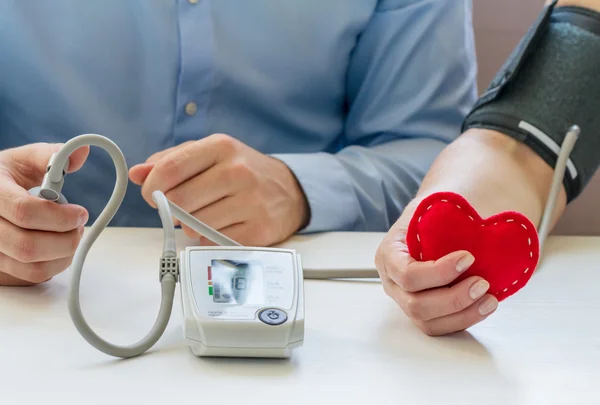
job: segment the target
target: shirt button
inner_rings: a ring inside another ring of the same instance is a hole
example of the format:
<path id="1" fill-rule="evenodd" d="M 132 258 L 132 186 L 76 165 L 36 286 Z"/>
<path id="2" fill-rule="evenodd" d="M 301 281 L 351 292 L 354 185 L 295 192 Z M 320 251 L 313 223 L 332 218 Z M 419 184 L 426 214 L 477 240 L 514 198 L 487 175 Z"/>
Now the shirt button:
<path id="1" fill-rule="evenodd" d="M 190 115 L 190 116 L 194 115 L 197 111 L 197 107 L 196 103 L 192 102 L 190 102 L 186 104 L 185 109 L 186 114 Z"/>

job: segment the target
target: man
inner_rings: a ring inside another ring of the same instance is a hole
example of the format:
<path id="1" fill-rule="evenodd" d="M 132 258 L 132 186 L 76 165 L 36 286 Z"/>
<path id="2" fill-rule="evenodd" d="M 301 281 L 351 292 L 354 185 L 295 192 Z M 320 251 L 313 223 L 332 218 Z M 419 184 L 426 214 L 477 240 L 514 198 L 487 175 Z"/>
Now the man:
<path id="1" fill-rule="evenodd" d="M 425 334 L 437 336 L 467 329 L 489 317 L 498 307 L 498 300 L 487 292 L 490 283 L 480 277 L 470 277 L 450 287 L 451 283 L 476 260 L 470 252 L 454 252 L 436 261 L 417 261 L 407 253 L 406 232 L 415 209 L 425 197 L 439 191 L 451 191 L 463 195 L 484 218 L 508 210 L 522 212 L 534 225 L 540 223 L 549 193 L 561 137 L 572 123 L 581 126 L 582 133 L 571 155 L 577 177 L 567 171 L 551 221 L 552 226 L 558 221 L 567 204 L 581 193 L 600 164 L 600 133 L 599 104 L 600 84 L 597 73 L 600 66 L 600 0 L 560 0 L 554 5 L 557 12 L 547 17 L 553 24 L 541 23 L 537 38 L 531 47 L 518 47 L 532 52 L 514 53 L 525 55 L 518 69 L 510 70 L 518 64 L 506 64 L 468 121 L 467 130 L 437 157 L 418 192 L 389 232 L 377 251 L 376 263 L 385 291 Z M 533 126 L 515 125 L 526 121 L 534 122 L 537 130 L 527 129 Z M 484 100 L 495 94 L 489 101 Z"/>
<path id="2" fill-rule="evenodd" d="M 112 139 L 123 151 L 131 168 L 130 180 L 140 187 L 130 187 L 112 226 L 157 226 L 161 223 L 149 197 L 156 188 L 188 212 L 243 244 L 268 245 L 285 239 L 295 232 L 388 230 L 415 192 L 434 158 L 459 132 L 461 122 L 476 98 L 476 71 L 470 0 L 345 0 L 305 1 L 254 0 L 98 1 L 55 0 L 43 2 L 0 2 L 0 150 L 0 261 L 0 284 L 27 284 L 43 282 L 67 268 L 78 244 L 83 225 L 94 221 L 108 200 L 115 179 L 112 163 L 104 152 L 84 149 L 73 154 L 64 193 L 72 205 L 60 206 L 28 196 L 26 190 L 39 184 L 54 146 L 82 133 L 99 133 Z"/>

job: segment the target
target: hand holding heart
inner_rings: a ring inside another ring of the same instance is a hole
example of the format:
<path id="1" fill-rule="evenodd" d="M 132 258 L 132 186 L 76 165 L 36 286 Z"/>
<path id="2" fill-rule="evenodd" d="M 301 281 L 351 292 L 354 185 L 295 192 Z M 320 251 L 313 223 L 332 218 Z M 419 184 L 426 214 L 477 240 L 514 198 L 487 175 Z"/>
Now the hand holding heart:
<path id="1" fill-rule="evenodd" d="M 464 330 L 482 321 L 495 311 L 499 302 L 521 289 L 529 280 L 537 264 L 539 256 L 539 247 L 536 229 L 523 215 L 513 212 L 505 212 L 483 220 L 464 198 L 452 193 L 437 193 L 410 204 L 382 242 L 376 254 L 375 262 L 386 294 L 395 300 L 402 309 L 422 331 L 429 335 L 441 335 Z"/>

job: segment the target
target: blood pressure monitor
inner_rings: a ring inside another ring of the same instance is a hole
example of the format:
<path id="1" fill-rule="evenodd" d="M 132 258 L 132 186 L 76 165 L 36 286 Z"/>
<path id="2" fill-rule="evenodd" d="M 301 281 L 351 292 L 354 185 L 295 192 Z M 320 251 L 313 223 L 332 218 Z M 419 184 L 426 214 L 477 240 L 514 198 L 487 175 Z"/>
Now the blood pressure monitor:
<path id="1" fill-rule="evenodd" d="M 254 357 L 290 357 L 292 349 L 302 345 L 304 334 L 304 311 L 303 276 L 300 256 L 293 250 L 269 248 L 253 248 L 237 246 L 222 246 L 218 247 L 188 247 L 180 253 L 180 281 L 184 326 L 184 337 L 193 354 L 201 356 Z"/>
<path id="2" fill-rule="evenodd" d="M 100 351 L 116 357 L 128 358 L 141 355 L 148 350 L 160 339 L 168 324 L 173 308 L 176 284 L 180 283 L 185 340 L 194 355 L 201 356 L 241 357 L 290 357 L 292 350 L 302 345 L 304 337 L 304 309 L 303 272 L 300 257 L 294 250 L 243 246 L 200 221 L 173 203 L 158 189 L 152 193 L 163 226 L 164 236 L 163 250 L 160 259 L 159 276 L 162 298 L 157 318 L 152 328 L 144 338 L 129 346 L 115 345 L 101 338 L 86 321 L 81 308 L 79 296 L 81 276 L 85 259 L 93 243 L 113 217 L 125 197 L 128 181 L 128 168 L 124 157 L 118 146 L 108 138 L 95 134 L 84 134 L 69 140 L 50 158 L 42 184 L 29 190 L 32 195 L 61 204 L 68 202 L 61 192 L 69 163 L 70 154 L 83 146 L 97 146 L 107 151 L 114 163 L 116 172 L 116 183 L 108 203 L 80 242 L 71 265 L 72 274 L 69 291 L 68 308 L 74 325 L 85 340 Z M 217 247 L 188 247 L 177 254 L 173 217 L 214 243 Z"/>

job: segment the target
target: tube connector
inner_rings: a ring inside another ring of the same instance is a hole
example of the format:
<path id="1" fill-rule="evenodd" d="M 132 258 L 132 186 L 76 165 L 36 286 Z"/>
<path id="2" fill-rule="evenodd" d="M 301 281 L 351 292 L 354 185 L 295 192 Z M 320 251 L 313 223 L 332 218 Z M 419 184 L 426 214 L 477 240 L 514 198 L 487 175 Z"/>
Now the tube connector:
<path id="1" fill-rule="evenodd" d="M 172 256 L 162 256 L 160 259 L 160 268 L 159 281 L 163 282 L 162 281 L 163 277 L 169 274 L 173 276 L 176 282 L 180 281 L 179 280 L 179 258 Z"/>
<path id="2" fill-rule="evenodd" d="M 572 125 L 569 129 L 569 130 L 567 134 L 567 137 L 569 133 L 573 133 L 569 136 L 574 136 L 577 137 L 580 135 L 581 130 L 579 126 L 577 125 Z"/>
<path id="3" fill-rule="evenodd" d="M 58 164 L 61 162 L 56 162 L 56 153 L 50 157 L 47 167 L 46 172 L 43 178 L 41 186 L 40 185 L 39 196 L 43 199 L 56 202 L 60 200 L 62 195 L 62 188 L 64 184 L 64 177 L 66 176 L 69 164 L 69 158 L 62 164 Z"/>

